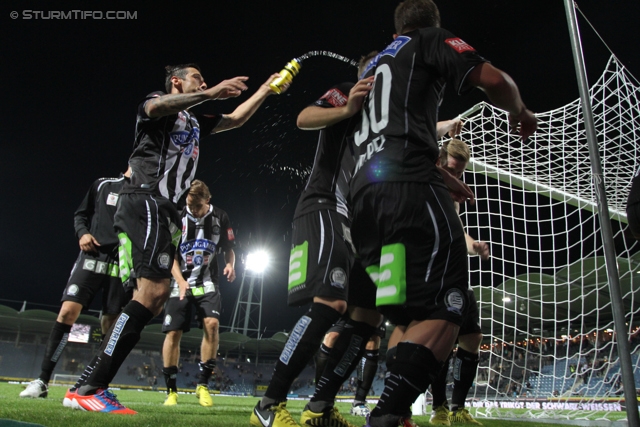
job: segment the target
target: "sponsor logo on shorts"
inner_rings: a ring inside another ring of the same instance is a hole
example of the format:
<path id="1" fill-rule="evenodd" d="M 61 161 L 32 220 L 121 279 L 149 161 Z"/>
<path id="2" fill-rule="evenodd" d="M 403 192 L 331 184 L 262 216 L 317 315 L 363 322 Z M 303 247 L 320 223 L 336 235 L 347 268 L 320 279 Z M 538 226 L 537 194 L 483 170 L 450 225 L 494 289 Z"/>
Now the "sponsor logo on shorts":
<path id="1" fill-rule="evenodd" d="M 129 317 L 126 313 L 121 313 L 113 328 L 110 338 L 105 348 L 104 353 L 110 356 L 112 356 L 119 338 Z"/>
<path id="2" fill-rule="evenodd" d="M 311 322 L 311 318 L 307 316 L 302 316 L 294 327 L 286 344 L 280 356 L 279 360 L 287 366 L 292 355 L 305 332 Z"/>
<path id="3" fill-rule="evenodd" d="M 107 274 L 107 270 L 108 264 L 104 262 L 100 261 L 99 260 L 96 264 L 96 266 L 95 273 L 100 274 Z"/>
<path id="4" fill-rule="evenodd" d="M 76 296 L 79 290 L 79 289 L 78 285 L 74 284 L 73 284 L 69 286 L 67 290 L 67 295 Z"/>
<path id="5" fill-rule="evenodd" d="M 164 269 L 168 269 L 170 265 L 171 257 L 166 253 L 160 253 L 157 260 L 159 267 Z"/>
<path id="6" fill-rule="evenodd" d="M 89 271 L 94 271 L 95 269 L 96 264 L 96 260 L 89 259 L 85 259 L 83 265 L 83 269 Z"/>
<path id="7" fill-rule="evenodd" d="M 163 322 L 164 326 L 168 326 L 170 325 L 172 320 L 172 316 L 168 314 L 165 317 Z"/>
<path id="8" fill-rule="evenodd" d="M 346 278 L 347 277 L 345 271 L 341 268 L 337 267 L 339 268 L 335 268 L 330 272 L 330 276 L 331 286 L 343 289 L 345 288 Z"/>
<path id="9" fill-rule="evenodd" d="M 450 289 L 446 294 L 444 300 L 446 306 L 448 311 L 452 312 L 458 315 L 462 315 L 464 306 L 464 298 L 460 290 L 456 289 Z"/>
<path id="10" fill-rule="evenodd" d="M 459 53 L 462 53 L 466 51 L 475 51 L 475 49 L 471 46 L 459 38 L 449 38 L 445 40 L 447 44 Z"/>

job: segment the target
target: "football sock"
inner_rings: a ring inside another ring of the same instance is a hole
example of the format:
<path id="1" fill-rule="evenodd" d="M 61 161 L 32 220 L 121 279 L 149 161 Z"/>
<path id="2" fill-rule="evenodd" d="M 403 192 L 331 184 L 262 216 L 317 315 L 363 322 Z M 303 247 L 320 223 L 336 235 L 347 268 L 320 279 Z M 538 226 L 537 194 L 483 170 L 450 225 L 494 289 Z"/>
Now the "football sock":
<path id="1" fill-rule="evenodd" d="M 48 384 L 54 369 L 62 353 L 68 342 L 69 334 L 71 329 L 71 325 L 67 325 L 56 321 L 53 327 L 52 327 L 41 366 L 41 372 L 38 378 Z"/>
<path id="2" fill-rule="evenodd" d="M 379 350 L 375 349 L 376 350 L 365 350 L 364 356 L 358 366 L 358 383 L 355 395 L 354 402 L 364 403 L 366 402 L 366 398 L 373 383 L 377 371 L 379 356 Z"/>
<path id="3" fill-rule="evenodd" d="M 316 356 L 316 368 L 315 383 L 318 383 L 326 365 L 331 351 L 331 348 L 322 343 L 318 352 Z"/>
<path id="4" fill-rule="evenodd" d="M 408 342 L 400 342 L 397 347 L 396 359 L 377 405 L 372 412 L 371 417 L 379 417 L 389 414 L 404 416 L 409 412 L 412 404 L 420 394 L 425 392 L 430 383 L 440 370 L 442 363 L 437 361 L 430 349 L 420 345 Z"/>
<path id="5" fill-rule="evenodd" d="M 458 348 L 456 354 L 454 361 L 453 378 L 454 376 L 454 388 L 452 393 L 451 406 L 451 410 L 453 411 L 464 407 L 466 398 L 471 387 L 475 379 L 477 369 L 479 362 L 479 355 Z"/>
<path id="6" fill-rule="evenodd" d="M 138 302 L 132 300 L 125 307 L 109 332 L 108 336 L 103 342 L 98 353 L 98 358 L 93 369 L 87 379 L 85 384 L 79 389 L 78 393 L 82 395 L 86 395 L 94 393 L 98 388 L 108 388 L 109 384 L 117 372 L 121 365 L 140 339 L 140 334 L 144 327 L 154 316 L 152 312 Z"/>
<path id="7" fill-rule="evenodd" d="M 336 341 L 333 348 L 328 362 L 323 372 L 321 379 L 316 385 L 316 390 L 313 397 L 311 398 L 309 406 L 314 412 L 318 412 L 319 406 L 314 404 L 314 402 L 333 402 L 343 382 L 347 379 L 363 356 L 367 342 L 376 329 L 375 327 L 363 322 L 357 322 L 351 319 L 348 319 L 343 330 Z"/>
<path id="8" fill-rule="evenodd" d="M 443 405 L 447 403 L 446 390 L 446 381 L 448 373 L 449 362 L 452 356 L 451 352 L 444 363 L 442 368 L 438 374 L 434 379 L 431 385 L 431 391 L 433 398 L 432 406 L 434 409 Z"/>
<path id="9" fill-rule="evenodd" d="M 169 367 L 163 367 L 162 372 L 164 376 L 167 389 L 167 393 L 173 392 L 177 392 L 177 382 L 178 366 L 171 366 Z"/>
<path id="10" fill-rule="evenodd" d="M 287 395 L 293 382 L 299 375 L 317 351 L 327 330 L 339 319 L 340 313 L 327 305 L 320 303 L 313 303 L 309 311 L 299 319 L 291 332 L 288 340 L 276 364 L 272 378 L 263 398 L 261 407 L 265 409 L 268 405 L 286 400 Z M 269 403 L 265 398 L 269 399 L 274 402 Z"/>
<path id="11" fill-rule="evenodd" d="M 198 385 L 204 385 L 208 386 L 209 381 L 212 375 L 213 370 L 216 366 L 216 359 L 210 359 L 205 362 L 199 362 L 199 366 L 200 372 L 199 376 Z"/>

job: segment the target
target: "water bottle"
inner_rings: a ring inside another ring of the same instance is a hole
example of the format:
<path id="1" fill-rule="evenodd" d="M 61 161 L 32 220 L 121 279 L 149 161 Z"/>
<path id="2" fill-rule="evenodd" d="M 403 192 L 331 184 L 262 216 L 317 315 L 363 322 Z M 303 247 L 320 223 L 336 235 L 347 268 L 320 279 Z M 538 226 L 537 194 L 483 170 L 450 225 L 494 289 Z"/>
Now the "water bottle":
<path id="1" fill-rule="evenodd" d="M 284 85 L 291 82 L 294 76 L 296 76 L 301 68 L 301 64 L 297 59 L 293 59 L 285 65 L 285 66 L 279 73 L 280 77 L 275 79 L 270 83 L 270 87 L 276 94 L 280 94 Z"/>

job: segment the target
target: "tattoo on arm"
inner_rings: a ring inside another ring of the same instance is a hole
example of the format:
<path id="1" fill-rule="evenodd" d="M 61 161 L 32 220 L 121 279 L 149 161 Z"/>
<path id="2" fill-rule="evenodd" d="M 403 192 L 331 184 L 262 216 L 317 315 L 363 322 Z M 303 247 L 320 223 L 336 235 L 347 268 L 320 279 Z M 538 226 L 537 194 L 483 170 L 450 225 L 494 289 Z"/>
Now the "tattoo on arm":
<path id="1" fill-rule="evenodd" d="M 150 99 L 145 106 L 145 112 L 151 117 L 161 117 L 177 113 L 190 107 L 198 104 L 206 100 L 206 98 L 201 98 L 195 94 L 170 94 Z"/>

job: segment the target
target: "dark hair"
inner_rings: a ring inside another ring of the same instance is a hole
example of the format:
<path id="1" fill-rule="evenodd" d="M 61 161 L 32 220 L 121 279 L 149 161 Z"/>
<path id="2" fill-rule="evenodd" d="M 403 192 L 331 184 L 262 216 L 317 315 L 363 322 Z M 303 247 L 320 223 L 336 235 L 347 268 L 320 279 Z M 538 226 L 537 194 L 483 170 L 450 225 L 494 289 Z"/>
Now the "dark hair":
<path id="1" fill-rule="evenodd" d="M 171 65 L 165 66 L 165 88 L 167 93 L 171 92 L 172 85 L 171 78 L 175 76 L 183 80 L 187 74 L 186 68 L 194 68 L 201 72 L 200 68 L 197 64 L 193 63 L 187 63 L 185 64 Z"/>
<path id="2" fill-rule="evenodd" d="M 428 27 L 440 27 L 440 16 L 439 11 L 435 3 L 431 0 L 406 0 L 398 5 L 395 11 L 394 23 L 397 35 L 400 35 L 416 29 Z"/>
<path id="3" fill-rule="evenodd" d="M 358 76 L 360 77 L 362 74 L 364 70 L 370 62 L 371 60 L 377 56 L 379 52 L 377 51 L 372 51 L 366 55 L 361 56 L 359 60 L 358 67 Z"/>

